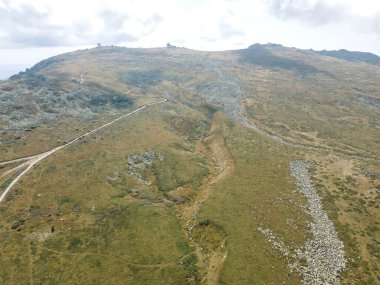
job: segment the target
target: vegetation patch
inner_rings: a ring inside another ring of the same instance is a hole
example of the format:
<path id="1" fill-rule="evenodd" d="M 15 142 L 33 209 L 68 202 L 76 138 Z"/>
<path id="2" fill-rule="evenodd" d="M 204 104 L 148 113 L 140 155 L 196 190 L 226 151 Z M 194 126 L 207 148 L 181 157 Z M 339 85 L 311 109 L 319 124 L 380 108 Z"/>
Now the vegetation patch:
<path id="1" fill-rule="evenodd" d="M 128 70 L 123 72 L 119 74 L 121 81 L 122 81 L 130 85 L 135 86 L 144 86 L 153 85 L 159 83 L 163 78 L 163 71 L 161 70 L 155 69 L 157 70 Z"/>
<path id="2" fill-rule="evenodd" d="M 192 236 L 206 254 L 216 250 L 222 243 L 226 236 L 222 228 L 218 226 L 213 222 L 209 220 L 205 220 L 198 223 L 192 230 Z"/>
<path id="3" fill-rule="evenodd" d="M 165 155 L 165 160 L 161 162 L 156 160 L 153 164 L 153 171 L 156 178 L 158 190 L 165 194 L 179 187 L 188 186 L 194 189 L 200 186 L 202 179 L 208 175 L 208 170 L 203 159 L 199 157 L 196 157 L 190 153 L 182 151 L 170 150 Z"/>

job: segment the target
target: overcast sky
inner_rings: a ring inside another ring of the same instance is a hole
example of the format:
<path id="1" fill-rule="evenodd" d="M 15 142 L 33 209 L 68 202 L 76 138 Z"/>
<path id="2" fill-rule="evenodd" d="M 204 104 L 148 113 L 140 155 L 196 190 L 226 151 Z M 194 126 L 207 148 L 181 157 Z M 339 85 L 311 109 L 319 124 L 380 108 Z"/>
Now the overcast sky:
<path id="1" fill-rule="evenodd" d="M 1 71 L 5 66 L 9 69 L 11 65 L 28 66 L 53 55 L 82 48 L 95 46 L 98 42 L 104 45 L 118 45 L 130 47 L 160 47 L 169 42 L 173 45 L 202 50 L 221 50 L 245 48 L 254 43 L 278 43 L 291 47 L 321 49 L 344 49 L 374 52 L 380 56 L 380 0 L 159 0 L 28 0 L 0 0 L 0 79 L 2 76 Z"/>

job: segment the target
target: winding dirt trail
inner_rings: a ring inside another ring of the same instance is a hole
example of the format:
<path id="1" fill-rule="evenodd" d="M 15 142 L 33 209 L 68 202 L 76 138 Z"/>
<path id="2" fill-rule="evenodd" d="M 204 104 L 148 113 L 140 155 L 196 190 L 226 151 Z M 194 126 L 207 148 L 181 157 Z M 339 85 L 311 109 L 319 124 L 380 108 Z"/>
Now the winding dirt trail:
<path id="1" fill-rule="evenodd" d="M 163 103 L 167 101 L 167 99 L 163 99 L 159 101 L 154 103 L 144 105 L 135 110 L 131 112 L 121 116 L 101 126 L 86 133 L 63 145 L 54 148 L 46 152 L 32 156 L 17 159 L 9 161 L 3 162 L 0 165 L 4 165 L 12 163 L 26 160 L 21 166 L 17 166 L 9 171 L 6 172 L 6 174 L 12 173 L 12 172 L 25 166 L 28 167 L 18 175 L 8 186 L 0 196 L 0 204 L 12 188 L 35 164 L 61 149 L 67 147 L 72 144 L 83 138 L 92 134 L 122 119 L 141 111 L 146 108 L 150 106 Z M 1 177 L 5 176 L 4 172 Z"/>
<path id="2" fill-rule="evenodd" d="M 83 78 L 84 74 L 85 74 L 94 69 L 99 68 L 97 67 L 93 67 L 89 69 L 84 71 L 80 74 L 80 84 L 83 84 L 84 80 L 84 76 Z"/>
<path id="3" fill-rule="evenodd" d="M 214 184 L 225 178 L 232 172 L 234 167 L 232 158 L 227 148 L 224 143 L 224 139 L 222 135 L 222 124 L 215 118 L 209 136 L 202 141 L 198 142 L 197 146 L 197 150 L 208 157 L 210 174 L 200 187 L 195 197 L 190 202 L 178 206 L 179 216 L 182 222 L 185 231 L 190 242 L 195 247 L 199 262 L 199 268 L 204 268 L 201 273 L 202 275 L 202 284 L 212 285 L 217 284 L 219 274 L 228 255 L 227 247 L 225 245 L 226 240 L 225 237 L 214 251 L 207 252 L 194 240 L 192 231 L 194 227 L 199 224 L 197 219 L 197 215 L 201 206 L 211 195 L 214 189 Z"/>

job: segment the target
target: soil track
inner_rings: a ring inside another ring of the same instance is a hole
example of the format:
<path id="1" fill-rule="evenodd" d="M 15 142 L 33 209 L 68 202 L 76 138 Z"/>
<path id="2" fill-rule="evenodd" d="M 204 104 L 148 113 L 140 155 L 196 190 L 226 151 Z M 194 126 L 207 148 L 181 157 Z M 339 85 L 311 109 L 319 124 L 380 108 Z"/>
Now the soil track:
<path id="1" fill-rule="evenodd" d="M 214 184 L 225 178 L 232 173 L 234 167 L 232 158 L 227 148 L 224 143 L 224 139 L 222 135 L 222 125 L 216 118 L 211 126 L 210 135 L 203 140 L 198 142 L 197 146 L 197 150 L 208 157 L 210 174 L 202 184 L 194 198 L 189 202 L 178 206 L 179 216 L 182 222 L 188 238 L 195 247 L 199 262 L 199 268 L 204 270 L 202 273 L 202 284 L 207 284 L 212 285 L 218 283 L 219 274 L 228 255 L 227 247 L 225 245 L 226 239 L 224 238 L 215 250 L 210 252 L 205 252 L 199 244 L 194 239 L 192 233 L 193 228 L 198 224 L 197 215 L 201 205 L 212 195 L 214 188 Z"/>

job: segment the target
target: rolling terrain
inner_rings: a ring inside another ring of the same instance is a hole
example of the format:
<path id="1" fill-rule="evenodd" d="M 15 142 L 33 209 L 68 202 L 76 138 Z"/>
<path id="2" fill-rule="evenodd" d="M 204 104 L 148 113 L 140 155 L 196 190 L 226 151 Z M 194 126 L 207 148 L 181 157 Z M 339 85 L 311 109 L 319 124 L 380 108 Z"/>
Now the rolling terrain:
<path id="1" fill-rule="evenodd" d="M 45 60 L 26 71 L 0 82 L 0 251 L 0 284 L 380 284 L 380 270 L 380 58 L 373 54 L 345 51 L 324 51 L 302 50 L 274 44 L 255 44 L 245 50 L 206 52 L 174 47 L 149 49 L 134 49 L 118 47 L 101 47 L 59 55 Z"/>

